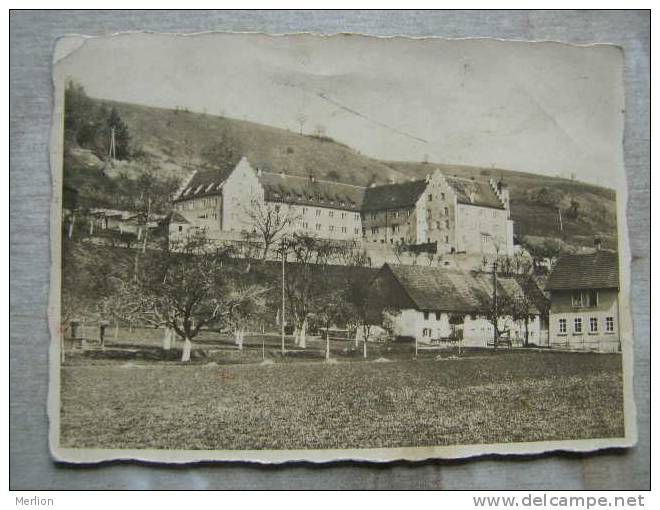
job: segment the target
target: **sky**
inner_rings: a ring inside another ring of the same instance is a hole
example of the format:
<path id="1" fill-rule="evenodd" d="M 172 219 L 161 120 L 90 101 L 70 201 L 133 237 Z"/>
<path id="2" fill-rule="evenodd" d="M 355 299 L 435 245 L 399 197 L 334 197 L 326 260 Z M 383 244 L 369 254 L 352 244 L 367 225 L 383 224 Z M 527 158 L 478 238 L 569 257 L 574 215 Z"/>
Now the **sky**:
<path id="1" fill-rule="evenodd" d="M 623 120 L 622 52 L 618 47 L 604 45 L 583 47 L 552 43 L 530 43 L 477 39 L 462 40 L 385 38 L 345 35 L 329 37 L 307 35 L 271 36 L 256 34 L 209 34 L 194 36 L 151 34 L 136 34 L 97 38 L 70 37 L 61 41 L 56 51 L 55 80 L 72 79 L 83 85 L 90 96 L 162 107 L 185 107 L 191 110 L 228 116 L 292 130 L 312 133 L 320 126 L 326 134 L 366 155 L 385 160 L 420 161 L 481 166 L 565 176 L 573 174 L 580 180 L 610 186 L 616 182 L 624 182 L 622 152 Z"/>

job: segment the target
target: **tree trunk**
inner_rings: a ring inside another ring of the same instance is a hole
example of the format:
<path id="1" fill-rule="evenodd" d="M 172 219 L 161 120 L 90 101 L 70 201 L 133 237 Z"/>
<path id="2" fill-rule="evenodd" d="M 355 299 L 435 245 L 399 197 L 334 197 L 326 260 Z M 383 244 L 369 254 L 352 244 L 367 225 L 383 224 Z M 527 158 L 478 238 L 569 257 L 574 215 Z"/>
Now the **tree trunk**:
<path id="1" fill-rule="evenodd" d="M 329 361 L 330 359 L 330 343 L 329 332 L 327 328 L 326 331 L 326 350 L 325 357 L 326 361 Z"/>
<path id="2" fill-rule="evenodd" d="M 114 340 L 117 341 L 118 337 L 119 325 L 117 320 L 115 323 L 115 325 Z"/>
<path id="3" fill-rule="evenodd" d="M 367 359 L 368 355 L 367 354 L 367 340 L 366 335 L 363 342 L 363 355 L 364 359 Z"/>
<path id="4" fill-rule="evenodd" d="M 357 349 L 359 346 L 359 334 L 360 328 L 358 327 L 356 327 L 354 342 L 355 340 L 355 348 Z"/>
<path id="5" fill-rule="evenodd" d="M 306 349 L 306 335 L 307 323 L 307 319 L 305 319 L 302 324 L 300 328 L 299 335 L 299 347 L 303 349 Z"/>
<path id="6" fill-rule="evenodd" d="M 238 349 L 242 351 L 243 349 L 243 343 L 244 335 L 243 330 L 244 329 L 240 328 L 236 330 L 236 337 L 238 348 Z"/>
<path id="7" fill-rule="evenodd" d="M 73 236 L 74 230 L 75 221 L 76 217 L 74 213 L 71 218 L 69 223 L 68 234 L 68 239 L 71 240 Z"/>
<path id="8" fill-rule="evenodd" d="M 528 347 L 529 345 L 529 321 L 527 317 L 525 320 L 525 347 Z"/>
<path id="9" fill-rule="evenodd" d="M 189 338 L 187 337 L 184 339 L 184 343 L 183 347 L 182 352 L 181 362 L 186 362 L 190 361 L 191 352 L 192 344 Z"/>
<path id="10" fill-rule="evenodd" d="M 163 340 L 163 350 L 167 351 L 171 349 L 172 345 L 172 340 L 173 332 L 170 327 L 166 327 L 164 331 Z"/>

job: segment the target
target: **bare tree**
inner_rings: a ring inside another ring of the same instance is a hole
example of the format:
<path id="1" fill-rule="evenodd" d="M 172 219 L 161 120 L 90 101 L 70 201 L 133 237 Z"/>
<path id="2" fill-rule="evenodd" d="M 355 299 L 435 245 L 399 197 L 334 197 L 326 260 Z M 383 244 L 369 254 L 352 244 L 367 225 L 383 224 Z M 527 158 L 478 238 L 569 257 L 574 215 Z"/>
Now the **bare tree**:
<path id="1" fill-rule="evenodd" d="M 403 243 L 397 243 L 392 246 L 393 253 L 397 263 L 401 265 L 401 262 L 402 256 L 406 254 L 407 250 L 407 246 Z"/>
<path id="2" fill-rule="evenodd" d="M 304 124 L 305 124 L 307 120 L 307 116 L 303 113 L 301 112 L 296 115 L 296 121 L 298 122 L 300 135 L 304 134 L 303 133 Z"/>
<path id="3" fill-rule="evenodd" d="M 539 314 L 547 317 L 549 312 L 550 302 L 541 292 L 530 270 L 530 272 L 517 277 L 518 284 L 520 285 L 521 293 L 512 299 L 510 310 L 513 320 L 524 323 L 525 328 L 524 347 L 529 346 L 529 326 L 531 321 Z"/>
<path id="4" fill-rule="evenodd" d="M 258 285 L 240 285 L 239 274 L 228 265 L 229 249 L 215 249 L 202 233 L 189 237 L 167 251 L 158 252 L 145 261 L 144 268 L 138 280 L 133 282 L 122 282 L 118 297 L 123 303 L 116 313 L 134 315 L 142 322 L 171 329 L 184 341 L 181 360 L 185 362 L 190 360 L 193 339 L 206 327 L 213 324 L 226 325 L 236 321 L 236 317 L 244 314 L 266 291 Z"/>
<path id="5" fill-rule="evenodd" d="M 327 290 L 323 284 L 323 274 L 327 269 L 328 263 L 334 251 L 333 245 L 325 240 L 315 238 L 307 235 L 295 233 L 290 237 L 282 241 L 277 251 L 286 253 L 285 259 L 291 254 L 292 262 L 285 273 L 284 288 L 289 316 L 293 318 L 295 344 L 302 348 L 306 348 L 306 334 L 311 314 L 317 311 L 322 303 Z"/>
<path id="6" fill-rule="evenodd" d="M 250 219 L 252 226 L 263 245 L 262 259 L 265 260 L 272 245 L 279 241 L 286 232 L 292 226 L 299 220 L 299 216 L 295 213 L 293 209 L 282 204 L 267 203 L 259 200 L 253 200 L 250 205 L 244 210 Z"/>
<path id="7" fill-rule="evenodd" d="M 372 291 L 371 286 L 374 274 L 371 268 L 371 261 L 365 250 L 354 243 L 342 249 L 341 258 L 341 265 L 350 268 L 346 275 L 346 280 L 343 284 L 342 300 L 345 304 L 344 314 L 347 320 L 355 330 L 355 345 L 357 349 L 361 337 L 363 344 L 363 357 L 367 359 L 367 343 L 371 335 L 372 326 L 382 321 L 383 305 L 376 294 Z"/>
<path id="8" fill-rule="evenodd" d="M 330 361 L 330 327 L 340 325 L 348 320 L 350 316 L 349 305 L 345 300 L 343 292 L 337 288 L 332 291 L 325 292 L 322 299 L 318 303 L 318 309 L 315 314 L 315 318 L 318 324 L 325 329 L 325 337 L 326 341 L 325 354 L 326 361 Z"/>

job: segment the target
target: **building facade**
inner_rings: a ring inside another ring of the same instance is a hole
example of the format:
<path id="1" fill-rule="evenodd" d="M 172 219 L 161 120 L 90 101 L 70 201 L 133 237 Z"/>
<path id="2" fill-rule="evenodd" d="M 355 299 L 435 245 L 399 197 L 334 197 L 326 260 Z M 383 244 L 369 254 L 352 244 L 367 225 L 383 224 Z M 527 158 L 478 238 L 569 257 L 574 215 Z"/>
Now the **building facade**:
<path id="1" fill-rule="evenodd" d="M 569 255 L 560 258 L 550 276 L 547 287 L 551 300 L 549 329 L 550 347 L 559 349 L 616 352 L 620 350 L 618 257 L 616 253 L 600 250 L 590 254 Z"/>
<path id="2" fill-rule="evenodd" d="M 172 238 L 187 234 L 191 229 L 204 230 L 211 240 L 240 239 L 246 234 L 254 234 L 263 220 L 280 221 L 285 234 L 296 232 L 333 240 L 348 240 L 359 239 L 362 234 L 360 210 L 364 188 L 350 185 L 265 171 L 261 168 L 253 166 L 246 158 L 242 158 L 234 168 L 230 167 L 224 171 L 196 172 L 184 183 L 174 199 L 174 210 L 179 215 L 169 228 Z"/>
<path id="3" fill-rule="evenodd" d="M 486 347 L 494 343 L 494 327 L 486 315 L 491 302 L 493 289 L 493 280 L 490 274 L 471 271 L 461 271 L 421 266 L 389 265 L 385 264 L 373 281 L 371 287 L 371 299 L 379 301 L 378 309 L 385 309 L 385 321 L 395 337 L 413 338 L 423 344 L 440 343 L 455 338 L 461 338 L 465 347 Z M 541 313 L 536 305 L 530 308 L 531 316 L 526 324 L 521 320 L 515 320 L 510 316 L 504 315 L 498 319 L 498 330 L 506 332 L 512 343 L 522 345 L 526 335 L 530 344 L 540 345 Z M 515 277 L 497 277 L 498 295 L 514 297 L 522 296 L 525 290 Z M 377 322 L 378 317 L 372 319 Z"/>
<path id="4" fill-rule="evenodd" d="M 366 242 L 420 244 L 435 243 L 439 253 L 504 254 L 513 255 L 513 223 L 510 218 L 510 208 L 508 191 L 502 183 L 486 182 L 455 177 L 448 177 L 437 171 L 422 180 L 375 186 L 366 189 L 364 203 L 362 209 L 363 237 Z"/>
<path id="5" fill-rule="evenodd" d="M 189 224 L 174 224 L 170 230 L 173 236 L 188 229 L 205 229 L 211 239 L 237 238 L 242 234 L 256 231 L 257 215 L 273 211 L 288 219 L 285 233 L 298 232 L 332 240 L 360 240 L 371 243 L 416 245 L 434 243 L 440 253 L 513 254 L 513 225 L 510 219 L 508 192 L 501 184 L 444 176 L 439 170 L 421 180 L 364 187 L 269 171 L 242 158 L 236 165 L 229 165 L 224 170 L 197 172 L 184 183 L 174 200 L 174 208 Z"/>

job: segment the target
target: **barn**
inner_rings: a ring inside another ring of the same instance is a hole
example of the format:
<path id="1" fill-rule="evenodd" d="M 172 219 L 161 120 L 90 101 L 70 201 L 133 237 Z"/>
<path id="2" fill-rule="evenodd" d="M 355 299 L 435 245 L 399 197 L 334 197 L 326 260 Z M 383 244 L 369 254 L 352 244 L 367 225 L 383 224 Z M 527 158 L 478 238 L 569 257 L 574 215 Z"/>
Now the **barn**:
<path id="1" fill-rule="evenodd" d="M 530 292 L 528 286 L 522 283 L 522 276 L 495 276 L 491 273 L 459 270 L 435 267 L 385 264 L 372 282 L 370 296 L 384 311 L 386 324 L 396 337 L 412 338 L 421 343 L 440 343 L 461 336 L 465 347 L 486 347 L 493 344 L 495 330 L 487 315 L 493 310 L 494 282 L 497 286 L 497 298 L 501 304 L 515 302 L 527 308 L 527 321 L 503 311 L 498 320 L 498 328 L 512 345 L 523 345 L 526 334 L 530 344 L 540 345 L 544 344 L 541 333 L 543 304 L 538 301 L 545 299 L 540 291 Z"/>

